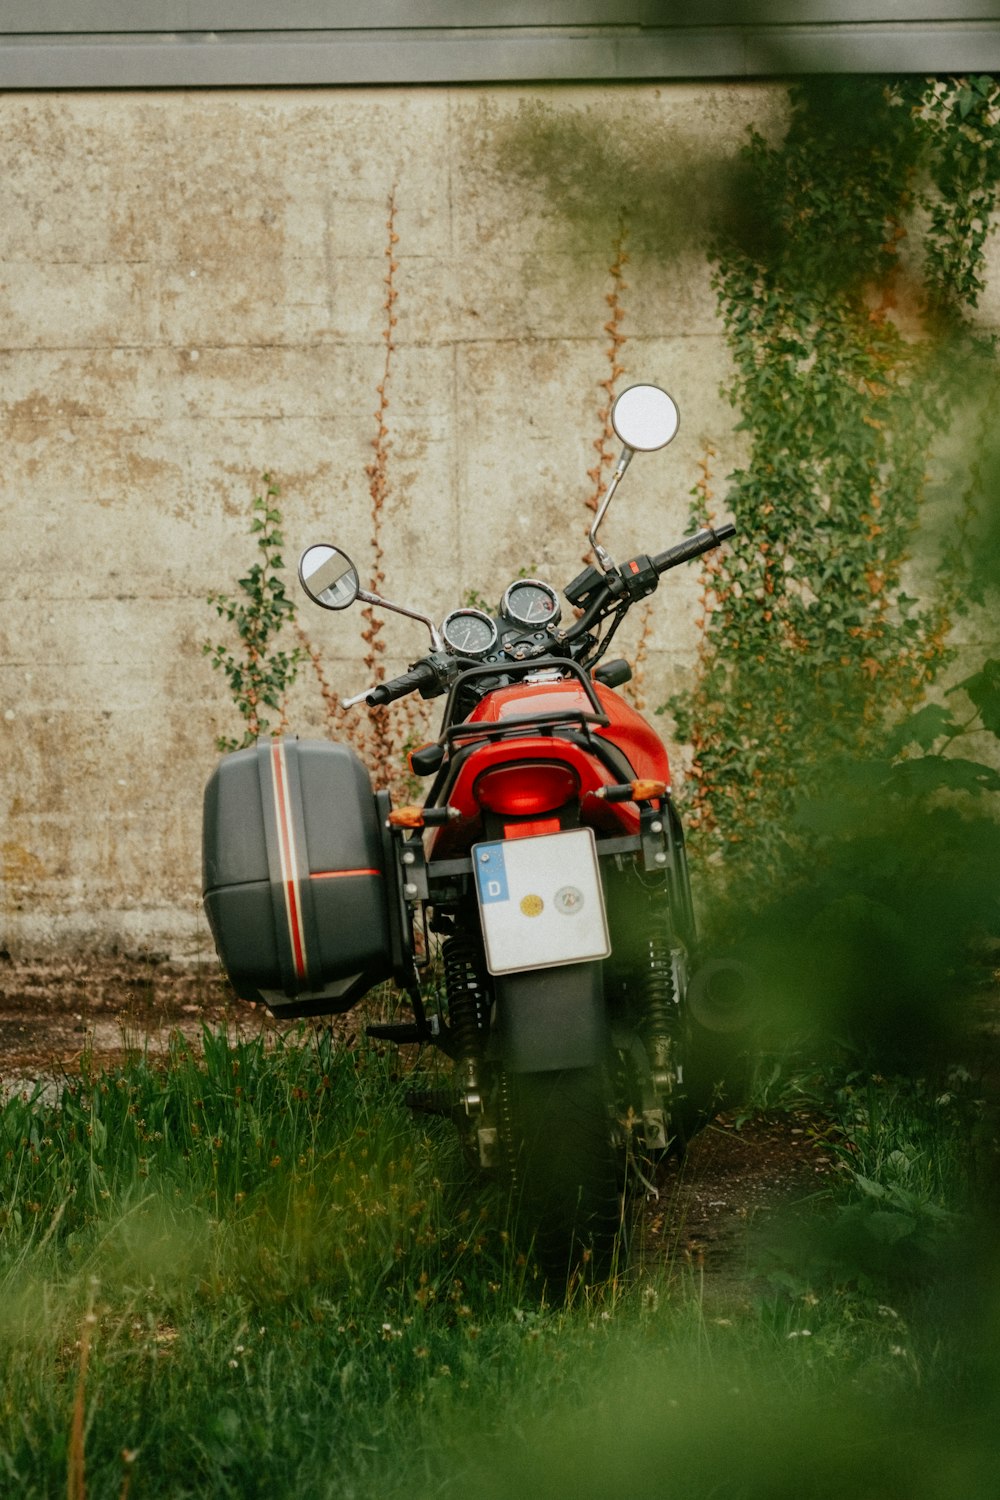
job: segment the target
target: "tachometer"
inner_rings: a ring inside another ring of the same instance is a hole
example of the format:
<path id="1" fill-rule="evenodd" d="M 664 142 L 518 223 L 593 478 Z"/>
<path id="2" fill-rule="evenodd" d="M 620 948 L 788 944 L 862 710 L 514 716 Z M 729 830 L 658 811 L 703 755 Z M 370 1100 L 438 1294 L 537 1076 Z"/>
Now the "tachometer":
<path id="1" fill-rule="evenodd" d="M 485 656 L 498 642 L 498 632 L 493 620 L 483 612 L 472 608 L 454 610 L 443 621 L 441 633 L 446 646 L 453 654 L 474 658 Z"/>
<path id="2" fill-rule="evenodd" d="M 559 623 L 561 609 L 557 594 L 549 585 L 533 579 L 521 579 L 510 585 L 503 596 L 501 611 L 507 617 L 524 626 L 549 626 Z"/>

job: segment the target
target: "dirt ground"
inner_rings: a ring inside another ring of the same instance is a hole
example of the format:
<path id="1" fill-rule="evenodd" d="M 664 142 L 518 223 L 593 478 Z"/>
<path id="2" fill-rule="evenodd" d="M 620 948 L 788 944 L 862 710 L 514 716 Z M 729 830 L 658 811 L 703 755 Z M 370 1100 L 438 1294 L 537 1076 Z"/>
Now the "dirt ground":
<path id="1" fill-rule="evenodd" d="M 658 1173 L 656 1198 L 648 1194 L 642 1217 L 638 1251 L 641 1262 L 668 1261 L 676 1273 L 702 1278 L 715 1298 L 742 1299 L 750 1290 L 748 1269 L 752 1240 L 777 1219 L 800 1209 L 826 1189 L 837 1162 L 829 1143 L 830 1123 L 806 1112 L 747 1120 L 738 1127 L 734 1116 L 722 1114 L 695 1137 L 682 1160 L 671 1159 Z"/>
<path id="2" fill-rule="evenodd" d="M 237 1000 L 217 966 L 206 970 L 171 963 L 158 957 L 84 956 L 65 961 L 17 961 L 5 953 L 0 954 L 0 1087 L 9 1090 L 35 1078 L 76 1071 L 85 1052 L 109 1064 L 140 1045 L 153 1052 L 165 1049 L 172 1031 L 196 1038 L 203 1023 L 224 1024 L 240 1034 L 253 1034 L 272 1024 L 264 1007 L 250 1007 Z"/>

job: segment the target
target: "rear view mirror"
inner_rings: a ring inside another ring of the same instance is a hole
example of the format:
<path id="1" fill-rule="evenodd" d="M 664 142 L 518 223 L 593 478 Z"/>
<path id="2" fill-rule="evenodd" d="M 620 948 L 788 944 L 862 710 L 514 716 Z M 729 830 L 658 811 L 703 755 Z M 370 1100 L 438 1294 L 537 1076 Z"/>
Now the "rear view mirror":
<path id="1" fill-rule="evenodd" d="M 611 411 L 611 421 L 617 435 L 624 445 L 634 451 L 655 451 L 667 445 L 677 433 L 679 422 L 679 414 L 675 403 L 667 393 L 656 386 L 643 384 L 627 388 L 616 400 Z"/>
<path id="2" fill-rule="evenodd" d="M 359 575 L 351 559 L 337 548 L 326 544 L 318 544 L 307 547 L 300 559 L 298 573 L 304 591 L 316 603 L 325 608 L 336 610 L 347 608 L 357 600 L 360 587 Z"/>

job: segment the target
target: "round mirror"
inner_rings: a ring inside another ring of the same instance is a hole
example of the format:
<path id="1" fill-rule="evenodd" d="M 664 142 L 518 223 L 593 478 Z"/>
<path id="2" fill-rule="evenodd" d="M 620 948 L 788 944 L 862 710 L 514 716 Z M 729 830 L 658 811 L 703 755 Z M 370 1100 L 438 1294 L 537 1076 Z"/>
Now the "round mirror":
<path id="1" fill-rule="evenodd" d="M 675 403 L 667 393 L 656 386 L 643 384 L 630 387 L 620 394 L 613 405 L 611 418 L 614 429 L 620 440 L 629 448 L 636 451 L 654 451 L 668 444 L 676 434 L 679 423 L 679 414 Z"/>
<path id="2" fill-rule="evenodd" d="M 298 573 L 303 589 L 312 600 L 323 607 L 335 610 L 347 608 L 356 601 L 360 586 L 357 570 L 348 556 L 337 548 L 326 544 L 317 544 L 306 549 L 300 559 Z"/>

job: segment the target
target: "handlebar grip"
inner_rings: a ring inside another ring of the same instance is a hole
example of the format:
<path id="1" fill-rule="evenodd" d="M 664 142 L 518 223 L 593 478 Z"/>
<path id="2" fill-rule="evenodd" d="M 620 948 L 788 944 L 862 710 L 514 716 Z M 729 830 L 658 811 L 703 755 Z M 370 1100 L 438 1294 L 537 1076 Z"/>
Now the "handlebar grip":
<path id="1" fill-rule="evenodd" d="M 371 706 L 385 705 L 433 683 L 437 680 L 433 667 L 425 664 L 418 664 L 407 672 L 378 686 L 368 693 L 365 701 Z"/>
<path id="2" fill-rule="evenodd" d="M 657 574 L 662 573 L 673 567 L 688 561 L 715 547 L 736 534 L 736 526 L 731 523 L 726 523 L 717 528 L 704 528 L 650 560 Z"/>

